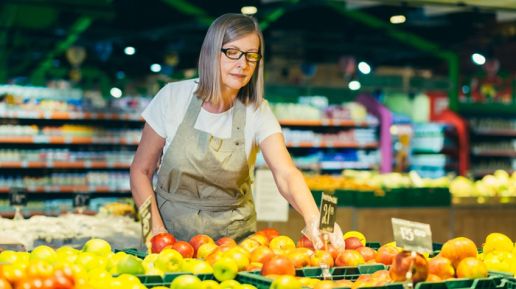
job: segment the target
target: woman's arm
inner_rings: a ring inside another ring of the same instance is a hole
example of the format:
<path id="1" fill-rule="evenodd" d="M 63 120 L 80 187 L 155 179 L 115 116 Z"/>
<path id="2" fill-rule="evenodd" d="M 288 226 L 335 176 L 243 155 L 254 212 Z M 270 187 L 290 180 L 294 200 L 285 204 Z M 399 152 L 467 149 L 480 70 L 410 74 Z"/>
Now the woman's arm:
<path id="1" fill-rule="evenodd" d="M 162 219 L 157 207 L 155 195 L 152 186 L 152 177 L 157 167 L 166 140 L 159 135 L 147 124 L 144 125 L 141 140 L 139 144 L 132 163 L 130 167 L 130 184 L 133 198 L 138 208 L 139 208 L 148 197 L 151 197 L 151 208 L 152 230 L 152 235 L 166 230 Z"/>

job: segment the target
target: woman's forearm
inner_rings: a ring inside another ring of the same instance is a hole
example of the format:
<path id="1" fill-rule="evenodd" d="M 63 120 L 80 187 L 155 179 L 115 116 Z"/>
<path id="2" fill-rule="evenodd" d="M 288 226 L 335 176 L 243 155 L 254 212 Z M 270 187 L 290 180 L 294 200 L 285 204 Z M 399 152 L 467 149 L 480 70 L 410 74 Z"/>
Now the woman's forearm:
<path id="1" fill-rule="evenodd" d="M 152 188 L 151 179 L 147 174 L 138 171 L 131 170 L 130 179 L 132 195 L 135 202 L 138 208 L 150 197 L 151 201 L 151 212 L 152 232 L 155 233 L 162 231 L 165 231 L 165 227 L 158 209 L 155 194 Z"/>

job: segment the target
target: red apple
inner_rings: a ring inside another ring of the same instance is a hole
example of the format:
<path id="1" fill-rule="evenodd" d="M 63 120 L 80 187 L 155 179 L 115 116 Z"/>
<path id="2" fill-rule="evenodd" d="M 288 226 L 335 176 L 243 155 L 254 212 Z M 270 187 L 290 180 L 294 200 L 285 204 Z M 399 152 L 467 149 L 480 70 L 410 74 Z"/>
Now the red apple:
<path id="1" fill-rule="evenodd" d="M 467 238 L 463 237 L 458 237 L 447 241 L 444 243 L 441 249 L 440 255 L 444 257 L 449 259 L 456 268 L 461 260 L 467 257 L 477 257 L 477 247 L 473 241 Z"/>
<path id="2" fill-rule="evenodd" d="M 309 238 L 304 235 L 301 235 L 301 236 L 297 243 L 297 247 L 304 248 L 308 248 L 312 250 L 314 250 L 314 248 L 313 244 Z"/>
<path id="3" fill-rule="evenodd" d="M 266 246 L 268 246 L 270 241 L 269 240 L 265 235 L 259 234 L 254 234 L 250 236 L 247 238 L 253 240 L 257 242 L 261 245 Z"/>
<path id="4" fill-rule="evenodd" d="M 237 245 L 236 241 L 233 238 L 229 237 L 220 237 L 216 242 L 217 245 L 220 246 L 235 246 Z"/>
<path id="5" fill-rule="evenodd" d="M 375 259 L 377 252 L 373 249 L 369 247 L 364 247 L 366 246 L 358 248 L 355 250 L 360 253 L 366 262 L 370 260 L 375 260 Z"/>
<path id="6" fill-rule="evenodd" d="M 345 242 L 345 249 L 351 249 L 353 250 L 364 246 L 360 240 L 359 238 L 355 237 L 349 237 L 344 240 Z"/>
<path id="7" fill-rule="evenodd" d="M 290 250 L 296 247 L 295 243 L 294 242 L 290 237 L 282 235 L 283 236 L 279 236 L 275 237 L 270 241 L 269 246 L 274 252 L 276 254 L 280 255 L 285 254 Z"/>
<path id="8" fill-rule="evenodd" d="M 274 238 L 281 235 L 280 234 L 279 231 L 273 228 L 265 228 L 263 229 L 258 231 L 256 234 L 260 234 L 266 236 L 270 242 L 273 238 Z"/>
<path id="9" fill-rule="evenodd" d="M 372 274 L 371 273 L 371 278 L 381 281 L 387 282 L 391 282 L 392 281 L 390 275 L 389 271 L 387 270 L 381 270 L 377 271 Z"/>
<path id="10" fill-rule="evenodd" d="M 334 283 L 334 288 L 351 288 L 353 284 L 353 281 L 345 279 L 341 279 L 339 280 L 335 280 Z"/>
<path id="11" fill-rule="evenodd" d="M 407 280 L 407 273 L 411 270 L 412 277 L 411 278 L 414 283 L 425 281 L 428 275 L 428 263 L 426 259 L 422 254 L 414 252 L 407 251 L 403 251 L 398 253 L 394 259 L 389 270 L 390 276 L 393 281 L 403 281 Z"/>
<path id="12" fill-rule="evenodd" d="M 334 259 L 336 258 L 341 251 L 343 251 L 343 249 L 338 249 L 331 244 L 330 244 L 326 247 L 328 248 L 322 249 L 329 252 L 333 258 Z"/>
<path id="13" fill-rule="evenodd" d="M 378 250 L 375 258 L 376 262 L 381 263 L 386 265 L 390 265 L 393 261 L 394 257 L 401 251 L 396 247 L 388 245 L 382 245 Z"/>
<path id="14" fill-rule="evenodd" d="M 213 251 L 219 247 L 213 242 L 208 242 L 203 244 L 196 250 L 195 257 L 199 259 L 204 259 L 213 252 L 215 252 Z"/>
<path id="15" fill-rule="evenodd" d="M 467 257 L 460 261 L 457 267 L 456 273 L 458 278 L 480 278 L 487 277 L 488 273 L 487 267 L 484 262 L 474 257 Z"/>
<path id="16" fill-rule="evenodd" d="M 319 250 L 315 250 L 313 255 L 310 256 L 310 265 L 313 266 L 320 266 L 323 264 L 327 265 L 329 267 L 333 267 L 334 263 L 334 259 L 328 251 Z"/>
<path id="17" fill-rule="evenodd" d="M 354 250 L 347 249 L 340 252 L 340 253 L 335 260 L 335 264 L 338 266 L 350 266 L 355 267 L 361 264 L 364 264 L 365 262 L 364 258 L 362 256 L 358 251 Z"/>
<path id="18" fill-rule="evenodd" d="M 288 252 L 286 256 L 294 263 L 295 268 L 300 268 L 308 266 L 310 263 L 310 257 L 313 253 L 314 252 L 307 248 L 295 248 Z"/>
<path id="19" fill-rule="evenodd" d="M 172 245 L 174 244 L 176 240 L 174 236 L 172 234 L 164 232 L 165 233 L 161 233 L 154 235 L 151 239 L 151 253 L 159 253 L 167 246 Z"/>
<path id="20" fill-rule="evenodd" d="M 269 247 L 263 246 L 258 246 L 250 255 L 250 262 L 253 262 L 264 263 L 273 256 L 275 255 L 273 251 Z"/>
<path id="21" fill-rule="evenodd" d="M 432 274 L 429 274 L 426 279 L 425 282 L 439 282 L 444 281 L 441 278 L 436 275 Z"/>
<path id="22" fill-rule="evenodd" d="M 256 262 L 252 262 L 250 263 L 246 266 L 245 271 L 258 271 L 262 269 L 263 265 L 264 264 Z"/>
<path id="23" fill-rule="evenodd" d="M 277 255 L 272 257 L 263 264 L 261 271 L 261 275 L 265 276 L 272 275 L 288 275 L 295 276 L 295 267 L 288 257 L 279 255 Z"/>
<path id="24" fill-rule="evenodd" d="M 440 256 L 435 256 L 437 257 L 431 258 L 428 262 L 428 268 L 429 274 L 439 277 L 439 279 L 444 280 L 452 278 L 455 276 L 455 270 L 450 260 L 444 257 Z"/>
<path id="25" fill-rule="evenodd" d="M 193 258 L 194 253 L 194 249 L 188 242 L 180 240 L 180 241 L 175 242 L 171 247 L 171 248 L 176 250 L 177 251 L 185 258 Z"/>
<path id="26" fill-rule="evenodd" d="M 197 234 L 191 238 L 189 242 L 192 247 L 193 247 L 195 252 L 194 255 L 195 257 L 200 246 L 206 243 L 215 243 L 213 239 L 210 236 L 202 234 Z"/>

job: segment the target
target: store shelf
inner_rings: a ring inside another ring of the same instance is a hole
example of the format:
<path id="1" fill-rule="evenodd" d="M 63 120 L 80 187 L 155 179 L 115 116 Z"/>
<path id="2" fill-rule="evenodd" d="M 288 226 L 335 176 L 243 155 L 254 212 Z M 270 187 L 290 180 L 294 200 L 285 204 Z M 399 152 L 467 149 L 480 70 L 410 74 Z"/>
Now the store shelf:
<path id="1" fill-rule="evenodd" d="M 287 126 L 328 126 L 351 127 L 369 127 L 376 126 L 379 124 L 376 122 L 358 121 L 339 119 L 333 119 L 311 120 L 301 120 L 283 119 L 279 121 L 280 125 Z"/>
<path id="2" fill-rule="evenodd" d="M 472 153 L 474 156 L 485 157 L 503 157 L 516 158 L 516 151 L 514 150 L 492 150 L 488 151 L 482 150 L 473 150 Z"/>
<path id="3" fill-rule="evenodd" d="M 85 161 L 0 161 L 0 168 L 57 168 L 61 169 L 68 168 L 83 168 L 87 169 L 92 168 L 97 169 L 108 168 L 125 169 L 129 169 L 130 163 L 121 162 L 99 161 L 93 161 L 87 160 Z"/>
<path id="4" fill-rule="evenodd" d="M 341 142 L 337 141 L 333 142 L 327 142 L 324 141 L 320 142 L 286 142 L 287 147 L 292 148 L 354 148 L 371 149 L 379 147 L 377 143 L 360 144 L 356 142 Z"/>
<path id="5" fill-rule="evenodd" d="M 106 113 L 98 112 L 100 113 L 90 112 L 75 112 L 43 111 L 12 110 L 8 111 L 0 111 L 0 118 L 25 119 L 44 119 L 67 120 L 113 120 L 136 121 L 142 121 L 143 123 L 143 118 L 137 114 L 123 113 Z"/>
<path id="6" fill-rule="evenodd" d="M 458 110 L 461 113 L 481 115 L 501 115 L 501 114 L 505 115 L 516 116 L 516 103 L 511 104 L 497 103 L 459 103 Z"/>
<path id="7" fill-rule="evenodd" d="M 473 127 L 472 131 L 476 134 L 478 135 L 489 136 L 501 136 L 516 137 L 516 130 L 506 129 L 474 129 Z"/>
<path id="8" fill-rule="evenodd" d="M 78 185 L 58 186 L 54 186 L 50 185 L 48 186 L 40 186 L 26 187 L 26 192 L 31 193 L 44 193 L 48 192 L 69 193 L 83 192 L 98 193 L 118 193 L 125 194 L 131 192 L 128 190 L 124 190 L 108 187 L 110 186 L 88 186 Z M 0 187 L 0 193 L 9 193 L 11 187 Z"/>
<path id="9" fill-rule="evenodd" d="M 490 174 L 495 174 L 493 173 L 497 170 L 503 170 L 507 171 L 507 173 L 511 174 L 515 171 L 513 170 L 508 169 L 504 168 L 498 168 L 494 169 L 495 168 L 487 170 L 481 169 L 483 170 L 477 170 L 473 169 L 471 173 L 472 176 L 477 177 L 481 177 Z"/>
<path id="10" fill-rule="evenodd" d="M 132 139 L 128 139 L 123 137 L 94 137 L 84 136 L 48 136 L 44 135 L 26 136 L 8 136 L 4 135 L 0 137 L 0 143 L 25 144 L 93 144 L 109 144 L 132 145 L 137 145 L 139 142 Z"/>

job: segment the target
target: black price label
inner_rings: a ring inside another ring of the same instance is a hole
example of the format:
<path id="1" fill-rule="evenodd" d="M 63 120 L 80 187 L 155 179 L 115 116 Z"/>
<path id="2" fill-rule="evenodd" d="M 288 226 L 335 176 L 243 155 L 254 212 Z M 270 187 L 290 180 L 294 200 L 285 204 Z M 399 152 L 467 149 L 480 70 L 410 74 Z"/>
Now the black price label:
<path id="1" fill-rule="evenodd" d="M 25 192 L 21 189 L 16 188 L 12 188 L 9 193 L 9 201 L 11 206 L 25 206 L 27 203 L 27 197 L 26 192 Z"/>
<path id="2" fill-rule="evenodd" d="M 76 207 L 86 207 L 89 205 L 91 197 L 91 194 L 89 193 L 77 193 L 74 195 L 73 202 L 73 206 Z"/>
<path id="3" fill-rule="evenodd" d="M 338 198 L 335 196 L 325 192 L 323 192 L 321 197 L 320 212 L 320 223 L 319 228 L 321 232 L 326 232 L 330 233 L 333 232 L 336 219 L 336 207 Z"/>
<path id="4" fill-rule="evenodd" d="M 401 247 L 406 250 L 415 251 L 421 253 L 429 253 L 433 251 L 432 244 L 432 236 L 430 226 L 429 224 L 420 223 L 396 218 L 392 218 L 392 222 L 394 238 L 398 247 Z"/>
<path id="5" fill-rule="evenodd" d="M 147 239 L 150 237 L 151 233 L 152 224 L 151 221 L 151 197 L 150 197 L 145 200 L 145 201 L 139 208 L 139 213 L 142 226 L 142 235 L 143 241 L 146 245 Z"/>

